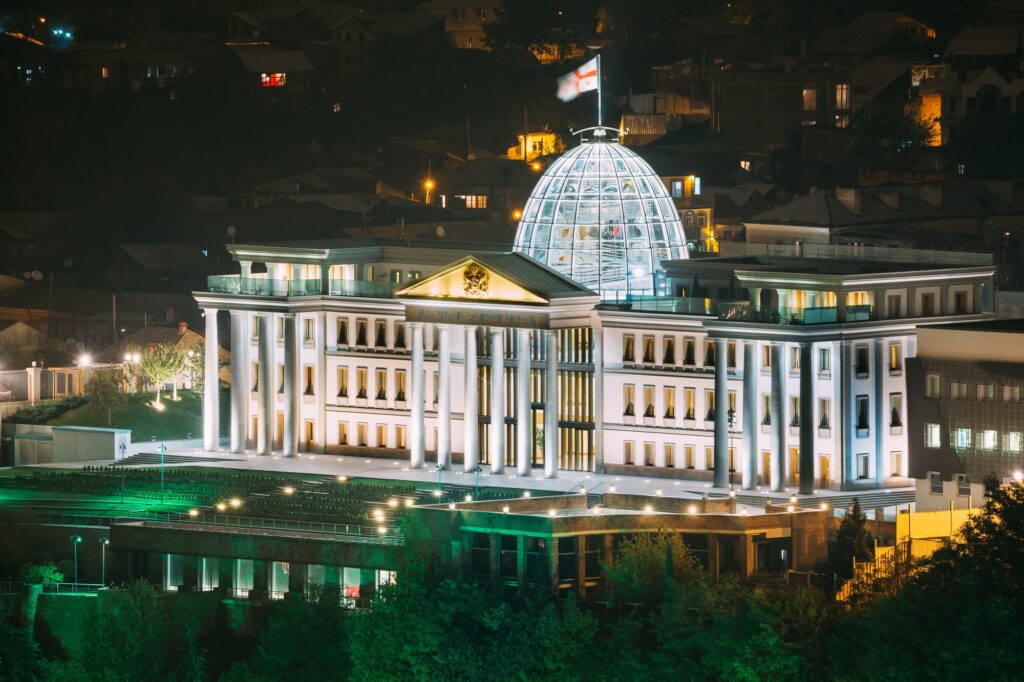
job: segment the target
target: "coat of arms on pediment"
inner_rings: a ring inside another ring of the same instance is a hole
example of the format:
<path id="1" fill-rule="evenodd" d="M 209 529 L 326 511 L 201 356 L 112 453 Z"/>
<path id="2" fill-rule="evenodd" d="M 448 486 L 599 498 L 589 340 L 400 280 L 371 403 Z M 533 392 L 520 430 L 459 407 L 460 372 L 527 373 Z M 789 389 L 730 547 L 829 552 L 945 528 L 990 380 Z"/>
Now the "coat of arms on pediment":
<path id="1" fill-rule="evenodd" d="M 467 266 L 463 272 L 463 288 L 464 292 L 467 296 L 474 297 L 480 296 L 487 293 L 489 286 L 489 277 L 487 271 L 478 265 L 472 263 Z"/>

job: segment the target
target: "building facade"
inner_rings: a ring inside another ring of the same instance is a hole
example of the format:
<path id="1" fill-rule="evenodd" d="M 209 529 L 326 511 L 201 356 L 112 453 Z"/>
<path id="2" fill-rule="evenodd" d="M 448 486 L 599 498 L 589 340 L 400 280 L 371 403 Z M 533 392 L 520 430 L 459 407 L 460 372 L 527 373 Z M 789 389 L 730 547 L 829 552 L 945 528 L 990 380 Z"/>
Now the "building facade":
<path id="1" fill-rule="evenodd" d="M 409 466 L 455 468 L 555 477 L 562 469 L 708 480 L 713 486 L 782 490 L 850 489 L 908 485 L 905 359 L 915 356 L 916 326 L 942 321 L 974 321 L 990 318 L 992 266 L 932 266 L 855 260 L 768 257 L 663 259 L 652 274 L 629 271 L 630 249 L 593 240 L 585 255 L 610 268 L 591 289 L 563 274 L 574 262 L 570 246 L 565 264 L 555 252 L 549 267 L 522 253 L 474 252 L 424 243 L 352 248 L 336 245 L 229 245 L 242 275 L 211 277 L 209 291 L 194 294 L 206 314 L 208 354 L 217 349 L 216 314 L 225 310 L 231 317 L 232 391 L 230 415 L 219 415 L 213 388 L 206 399 L 206 448 L 216 449 L 223 422 L 232 453 L 254 448 L 260 455 L 352 451 L 409 457 Z M 643 293 L 625 292 L 620 274 L 647 280 Z M 645 240 L 642 253 L 649 259 L 678 245 L 654 246 Z M 583 225 L 566 225 L 570 240 L 587 238 Z M 672 202 L 666 199 L 666 221 L 679 225 Z M 519 231 L 545 227 L 526 215 Z M 664 228 L 647 213 L 650 235 Z"/>

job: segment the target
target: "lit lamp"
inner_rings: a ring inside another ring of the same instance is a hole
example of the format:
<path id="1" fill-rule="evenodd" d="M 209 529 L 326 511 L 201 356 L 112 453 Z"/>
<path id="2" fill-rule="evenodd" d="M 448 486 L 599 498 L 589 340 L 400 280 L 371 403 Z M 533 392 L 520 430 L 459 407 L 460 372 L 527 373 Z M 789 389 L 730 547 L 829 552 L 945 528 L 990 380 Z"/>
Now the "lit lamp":
<path id="1" fill-rule="evenodd" d="M 431 201 L 431 193 L 435 186 L 435 182 L 429 178 L 425 180 L 423 186 L 426 192 L 425 199 L 425 203 L 429 205 Z"/>

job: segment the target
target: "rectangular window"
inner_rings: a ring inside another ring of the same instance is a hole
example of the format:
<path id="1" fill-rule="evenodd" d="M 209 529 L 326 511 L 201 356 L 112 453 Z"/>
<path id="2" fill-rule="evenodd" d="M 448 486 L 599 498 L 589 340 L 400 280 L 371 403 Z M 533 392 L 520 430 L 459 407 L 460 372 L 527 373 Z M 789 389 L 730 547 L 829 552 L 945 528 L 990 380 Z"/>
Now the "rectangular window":
<path id="1" fill-rule="evenodd" d="M 1004 389 L 1004 399 L 1009 402 L 1021 402 L 1021 386 L 1006 386 Z"/>
<path id="2" fill-rule="evenodd" d="M 856 455 L 857 469 L 857 474 L 859 479 L 867 479 L 869 474 L 869 455 L 866 453 L 861 453 Z"/>
<path id="3" fill-rule="evenodd" d="M 654 336 L 643 336 L 643 363 L 655 363 L 655 354 L 654 350 L 655 340 Z"/>
<path id="4" fill-rule="evenodd" d="M 762 414 L 761 425 L 769 425 L 772 423 L 771 408 L 771 398 L 770 394 L 762 394 L 762 398 L 761 402 L 762 406 Z"/>
<path id="5" fill-rule="evenodd" d="M 623 416 L 635 416 L 635 385 L 629 384 L 624 385 L 623 402 L 624 407 Z"/>
<path id="6" fill-rule="evenodd" d="M 635 356 L 634 341 L 635 337 L 631 334 L 626 334 L 623 338 L 623 362 L 627 363 L 631 363 L 635 361 Z"/>
<path id="7" fill-rule="evenodd" d="M 867 345 L 858 345 L 855 349 L 855 369 L 857 376 L 861 378 L 869 376 L 869 350 Z"/>
<path id="8" fill-rule="evenodd" d="M 971 493 L 971 488 L 969 478 L 964 474 L 957 474 L 957 496 L 969 496 Z"/>
<path id="9" fill-rule="evenodd" d="M 704 346 L 704 367 L 714 367 L 716 362 L 715 351 L 715 342 L 712 340 L 706 340 Z"/>
<path id="10" fill-rule="evenodd" d="M 375 347 L 381 349 L 386 348 L 386 327 L 387 329 L 386 321 L 378 320 L 375 323 Z"/>
<path id="11" fill-rule="evenodd" d="M 968 313 L 967 306 L 967 291 L 957 291 L 954 295 L 954 314 L 961 315 Z"/>
<path id="12" fill-rule="evenodd" d="M 951 382 L 951 398 L 965 400 L 969 398 L 968 393 L 968 386 L 966 382 Z"/>
<path id="13" fill-rule="evenodd" d="M 312 449 L 315 447 L 315 421 L 310 419 L 304 420 L 305 434 L 305 441 L 307 448 Z"/>
<path id="14" fill-rule="evenodd" d="M 850 108 L 849 99 L 849 84 L 844 83 L 840 83 L 835 85 L 835 109 L 838 111 L 846 110 Z"/>
<path id="15" fill-rule="evenodd" d="M 727 368 L 732 369 L 736 369 L 736 355 L 737 355 L 736 351 L 737 347 L 735 342 L 727 342 Z"/>
<path id="16" fill-rule="evenodd" d="M 890 393 L 890 427 L 902 427 L 902 406 L 903 398 L 901 393 Z"/>
<path id="17" fill-rule="evenodd" d="M 367 344 L 367 323 L 365 319 L 356 319 L 356 346 L 361 347 L 365 347 Z"/>
<path id="18" fill-rule="evenodd" d="M 902 351 L 899 343 L 894 343 L 889 345 L 889 369 L 890 373 L 897 373 L 902 371 Z"/>
<path id="19" fill-rule="evenodd" d="M 930 448 L 937 448 L 941 447 L 941 428 L 939 424 L 933 423 L 925 423 L 925 447 Z"/>
<path id="20" fill-rule="evenodd" d="M 981 437 L 980 448 L 984 450 L 994 450 L 997 448 L 998 432 L 994 430 L 983 430 L 981 433 Z"/>
<path id="21" fill-rule="evenodd" d="M 643 387 L 644 407 L 644 417 L 647 418 L 647 417 L 651 418 L 655 417 L 655 387 L 651 385 L 646 385 Z"/>
<path id="22" fill-rule="evenodd" d="M 695 446 L 687 444 L 689 445 L 684 445 L 684 449 L 685 463 L 686 468 L 691 469 L 695 469 Z"/>
<path id="23" fill-rule="evenodd" d="M 654 466 L 655 462 L 655 444 L 652 442 L 644 442 L 644 466 Z"/>
<path id="24" fill-rule="evenodd" d="M 714 471 L 714 448 L 711 446 L 705 446 L 705 470 L 710 471 Z"/>
<path id="25" fill-rule="evenodd" d="M 932 293 L 924 293 L 921 298 L 921 306 L 920 317 L 927 317 L 935 315 L 935 295 Z"/>
<path id="26" fill-rule="evenodd" d="M 926 376 L 925 392 L 925 396 L 929 398 L 936 398 L 940 397 L 940 389 L 941 385 L 940 380 L 940 376 L 936 374 L 930 374 Z"/>
<path id="27" fill-rule="evenodd" d="M 386 400 L 387 376 L 387 370 L 383 368 L 377 368 L 375 371 L 375 382 L 376 394 L 375 396 L 376 400 Z"/>
<path id="28" fill-rule="evenodd" d="M 928 472 L 929 489 L 932 494 L 943 494 L 943 485 L 940 473 L 936 472 Z"/>
<path id="29" fill-rule="evenodd" d="M 284 364 L 277 364 L 278 389 L 278 393 L 283 395 L 284 391 L 285 379 Z"/>
<path id="30" fill-rule="evenodd" d="M 664 466 L 667 468 L 674 468 L 674 459 L 675 445 L 671 443 L 666 443 L 664 446 Z"/>
<path id="31" fill-rule="evenodd" d="M 304 334 L 303 338 L 305 343 L 313 343 L 314 339 L 314 319 L 305 319 L 303 322 Z"/>
<path id="32" fill-rule="evenodd" d="M 396 393 L 395 398 L 396 401 L 406 401 L 406 370 L 402 369 L 395 369 L 395 389 Z"/>
<path id="33" fill-rule="evenodd" d="M 394 345 L 395 349 L 406 349 L 405 332 L 405 325 L 396 322 L 395 327 L 395 338 Z"/>
<path id="34" fill-rule="evenodd" d="M 623 460 L 625 465 L 634 465 L 634 449 L 635 445 L 634 441 L 625 441 L 623 444 Z"/>
<path id="35" fill-rule="evenodd" d="M 1024 433 L 1015 431 L 1007 433 L 1006 441 L 1007 445 L 1006 449 L 1010 452 L 1019 453 L 1024 449 Z"/>
<path id="36" fill-rule="evenodd" d="M 860 395 L 856 397 L 856 426 L 859 431 L 865 431 L 869 429 L 870 420 L 869 417 L 869 397 L 865 395 Z M 859 433 L 857 435 L 863 435 Z"/>
<path id="37" fill-rule="evenodd" d="M 978 384 L 978 399 L 982 401 L 995 401 L 995 385 L 991 384 Z"/>
<path id="38" fill-rule="evenodd" d="M 402 425 L 396 425 L 395 430 L 395 448 L 404 449 L 407 447 L 406 440 L 406 427 Z"/>
<path id="39" fill-rule="evenodd" d="M 339 422 L 338 427 L 339 445 L 348 445 L 348 426 L 347 422 Z"/>
<path id="40" fill-rule="evenodd" d="M 790 348 L 790 371 L 794 373 L 798 373 L 800 369 L 800 348 L 796 346 Z"/>
<path id="41" fill-rule="evenodd" d="M 674 179 L 670 181 L 670 186 L 671 196 L 675 198 L 681 198 L 683 195 L 683 184 L 682 180 Z"/>
<path id="42" fill-rule="evenodd" d="M 387 447 L 387 427 L 384 423 L 375 425 L 376 437 L 376 446 L 382 448 Z"/>
<path id="43" fill-rule="evenodd" d="M 822 374 L 826 374 L 830 372 L 830 354 L 828 348 L 818 348 L 818 371 Z"/>
<path id="44" fill-rule="evenodd" d="M 675 419 L 675 403 L 676 391 L 675 387 L 667 386 L 664 389 L 664 394 L 665 410 L 664 417 L 667 419 Z"/>
<path id="45" fill-rule="evenodd" d="M 337 334 L 337 346 L 348 346 L 348 320 L 345 318 L 339 318 L 337 324 L 338 331 Z"/>
<path id="46" fill-rule="evenodd" d="M 710 389 L 705 389 L 705 404 L 706 408 L 705 421 L 714 421 L 715 409 L 715 391 Z"/>
<path id="47" fill-rule="evenodd" d="M 368 424 L 360 421 L 357 425 L 357 445 L 361 447 L 366 447 L 368 444 L 367 436 L 368 428 Z"/>
<path id="48" fill-rule="evenodd" d="M 691 388 L 684 388 L 684 398 L 685 408 L 684 419 L 691 420 L 695 420 L 695 389 Z"/>
<path id="49" fill-rule="evenodd" d="M 955 433 L 956 437 L 955 444 L 955 448 L 967 448 L 971 447 L 972 438 L 971 437 L 971 429 L 962 427 L 958 427 Z"/>
<path id="50" fill-rule="evenodd" d="M 314 366 L 306 366 L 304 368 L 305 384 L 304 395 L 313 395 L 315 386 L 314 377 Z"/>
<path id="51" fill-rule="evenodd" d="M 766 371 L 771 369 L 772 364 L 771 355 L 771 348 L 770 344 L 764 344 L 761 348 L 762 351 L 761 356 L 762 357 L 761 368 Z"/>
<path id="52" fill-rule="evenodd" d="M 800 424 L 800 401 L 799 397 L 790 397 L 789 402 L 791 417 L 789 425 L 792 427 L 798 427 Z"/>
<path id="53" fill-rule="evenodd" d="M 664 340 L 663 365 L 675 365 L 675 341 L 674 337 L 666 337 Z"/>
<path id="54" fill-rule="evenodd" d="M 284 72 L 275 72 L 273 73 L 261 73 L 260 79 L 261 81 L 261 87 L 271 88 L 274 87 L 285 87 L 287 80 L 287 74 Z"/>
<path id="55" fill-rule="evenodd" d="M 348 367 L 339 367 L 338 372 L 338 397 L 348 397 Z"/>
<path id="56" fill-rule="evenodd" d="M 887 317 L 891 319 L 902 318 L 902 296 L 889 296 L 887 299 Z"/>
<path id="57" fill-rule="evenodd" d="M 692 338 L 684 338 L 683 345 L 684 356 L 683 357 L 683 365 L 692 366 L 695 364 L 695 340 Z"/>
<path id="58" fill-rule="evenodd" d="M 109 67 L 103 66 L 105 67 L 101 67 L 101 78 L 105 79 L 109 79 L 110 75 L 110 71 Z"/>
<path id="59" fill-rule="evenodd" d="M 368 390 L 367 386 L 368 376 L 368 369 L 365 367 L 356 367 L 357 391 L 356 399 L 366 399 Z"/>
<path id="60" fill-rule="evenodd" d="M 805 87 L 802 92 L 803 111 L 815 111 L 817 107 L 817 92 L 816 87 L 811 86 L 809 87 Z"/>
<path id="61" fill-rule="evenodd" d="M 830 398 L 819 398 L 818 403 L 818 429 L 830 429 Z"/>

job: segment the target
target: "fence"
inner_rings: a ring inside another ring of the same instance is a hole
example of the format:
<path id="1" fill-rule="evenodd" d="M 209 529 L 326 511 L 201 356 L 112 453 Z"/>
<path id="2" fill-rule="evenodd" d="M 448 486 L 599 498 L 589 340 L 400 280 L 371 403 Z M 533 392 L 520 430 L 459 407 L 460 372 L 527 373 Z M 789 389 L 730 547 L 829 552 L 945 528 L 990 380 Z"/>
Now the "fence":
<path id="1" fill-rule="evenodd" d="M 24 401 L 28 399 L 28 372 L 24 369 L 12 370 L 0 371 L 0 402 Z"/>

